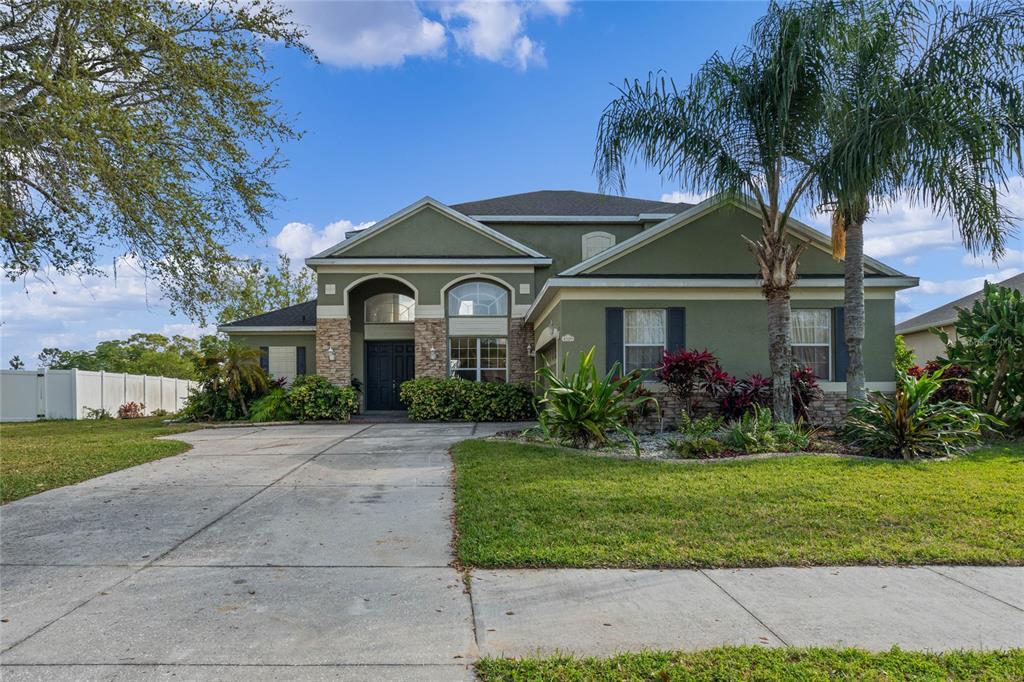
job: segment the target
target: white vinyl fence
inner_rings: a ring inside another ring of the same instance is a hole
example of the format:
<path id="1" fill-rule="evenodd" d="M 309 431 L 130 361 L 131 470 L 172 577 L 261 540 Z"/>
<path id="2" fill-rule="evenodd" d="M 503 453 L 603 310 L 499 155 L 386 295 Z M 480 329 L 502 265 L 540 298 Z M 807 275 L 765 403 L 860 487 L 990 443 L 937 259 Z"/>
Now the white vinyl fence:
<path id="1" fill-rule="evenodd" d="M 165 377 L 90 371 L 73 369 L 37 371 L 0 370 L 0 421 L 33 421 L 39 419 L 82 419 L 88 417 L 88 409 L 104 409 L 115 417 L 119 406 L 129 402 L 143 403 L 147 415 L 158 409 L 176 413 L 183 406 L 190 389 L 197 387 L 195 382 Z"/>

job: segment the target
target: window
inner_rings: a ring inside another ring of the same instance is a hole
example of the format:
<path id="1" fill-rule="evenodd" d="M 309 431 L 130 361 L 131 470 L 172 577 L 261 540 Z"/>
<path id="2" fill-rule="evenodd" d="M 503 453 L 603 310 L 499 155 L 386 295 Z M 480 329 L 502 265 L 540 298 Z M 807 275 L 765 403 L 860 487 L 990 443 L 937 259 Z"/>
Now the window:
<path id="1" fill-rule="evenodd" d="M 582 257 L 584 261 L 614 246 L 615 244 L 615 236 L 606 232 L 598 231 L 600 232 L 591 232 L 583 235 L 582 240 Z"/>
<path id="2" fill-rule="evenodd" d="M 508 293 L 504 288 L 488 282 L 477 281 L 461 284 L 449 290 L 448 297 L 448 313 L 450 317 L 469 316 L 484 316 L 499 317 L 508 315 Z"/>
<path id="3" fill-rule="evenodd" d="M 794 359 L 800 365 L 811 369 L 818 378 L 826 381 L 830 379 L 831 357 L 831 311 L 827 309 L 793 309 L 791 319 L 792 341 Z"/>
<path id="4" fill-rule="evenodd" d="M 413 322 L 415 318 L 415 303 L 413 299 L 401 294 L 385 293 L 372 296 L 365 301 L 365 323 L 388 323 Z"/>
<path id="5" fill-rule="evenodd" d="M 666 342 L 666 326 L 665 311 L 661 309 L 625 309 L 623 318 L 624 330 L 624 372 L 628 373 L 635 370 L 656 368 L 661 365 Z"/>
<path id="6" fill-rule="evenodd" d="M 303 346 L 296 346 L 296 375 L 304 375 L 307 373 L 306 362 L 306 348 Z"/>
<path id="7" fill-rule="evenodd" d="M 500 338 L 451 337 L 450 342 L 450 352 L 449 363 L 451 376 L 472 381 L 493 382 L 503 383 L 507 381 L 507 338 Z"/>

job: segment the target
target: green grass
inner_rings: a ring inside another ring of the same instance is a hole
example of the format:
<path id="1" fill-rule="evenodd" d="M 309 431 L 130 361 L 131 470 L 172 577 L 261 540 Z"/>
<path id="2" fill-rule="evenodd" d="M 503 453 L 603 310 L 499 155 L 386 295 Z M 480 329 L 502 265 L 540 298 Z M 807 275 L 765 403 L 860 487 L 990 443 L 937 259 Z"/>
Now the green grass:
<path id="1" fill-rule="evenodd" d="M 477 671 L 482 682 L 525 682 L 674 681 L 787 681 L 884 680 L 888 682 L 899 680 L 1024 680 L 1024 649 L 1001 652 L 957 652 L 941 654 L 907 652 L 896 649 L 880 654 L 851 649 L 776 649 L 745 647 L 726 647 L 693 653 L 677 652 L 652 652 L 621 655 L 607 659 L 560 657 L 521 660 L 485 659 L 477 663 Z"/>
<path id="2" fill-rule="evenodd" d="M 458 558 L 463 564 L 481 567 L 727 567 L 793 565 L 910 564 L 1024 564 L 1024 444 L 994 447 L 948 462 L 869 461 L 808 456 L 767 460 L 705 464 L 678 464 L 593 457 L 564 450 L 514 443 L 467 441 L 455 446 Z"/>
<path id="3" fill-rule="evenodd" d="M 195 426 L 186 424 L 163 425 L 160 416 L 130 420 L 42 421 L 38 422 L 0 425 L 0 502 L 5 503 L 53 488 L 75 483 L 108 473 L 186 451 L 190 445 L 179 441 L 156 441 L 155 437 L 193 430 Z"/>

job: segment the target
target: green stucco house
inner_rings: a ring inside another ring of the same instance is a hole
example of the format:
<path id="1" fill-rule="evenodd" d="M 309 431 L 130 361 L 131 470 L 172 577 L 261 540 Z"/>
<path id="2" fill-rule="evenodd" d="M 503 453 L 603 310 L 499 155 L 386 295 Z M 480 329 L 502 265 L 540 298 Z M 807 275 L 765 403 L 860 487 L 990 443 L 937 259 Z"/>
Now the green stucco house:
<path id="1" fill-rule="evenodd" d="M 710 348 L 731 374 L 768 373 L 767 315 L 756 267 L 742 236 L 756 239 L 761 232 L 757 213 L 741 202 L 672 203 L 570 191 L 540 191 L 451 205 L 426 197 L 305 261 L 317 274 L 317 299 L 220 327 L 233 341 L 260 347 L 269 373 L 285 377 L 314 372 L 342 385 L 355 378 L 362 383 L 365 410 L 399 410 L 398 385 L 409 378 L 455 376 L 474 381 L 531 382 L 536 368 L 570 362 L 593 345 L 603 366 L 619 361 L 628 369 L 656 367 L 665 348 Z M 812 244 L 801 259 L 799 278 L 792 292 L 795 356 L 815 370 L 827 394 L 815 413 L 825 422 L 840 409 L 845 388 L 842 264 L 832 260 L 829 239 L 815 229 L 793 222 L 792 240 Z M 894 298 L 898 290 L 917 285 L 917 279 L 867 258 L 866 287 L 866 369 L 869 388 L 893 389 Z"/>

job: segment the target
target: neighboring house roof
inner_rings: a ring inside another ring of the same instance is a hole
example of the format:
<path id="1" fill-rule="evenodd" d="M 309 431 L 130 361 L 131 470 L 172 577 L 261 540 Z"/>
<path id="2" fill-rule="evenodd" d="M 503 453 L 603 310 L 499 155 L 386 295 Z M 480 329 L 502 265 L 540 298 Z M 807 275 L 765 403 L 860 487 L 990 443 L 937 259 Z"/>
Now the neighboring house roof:
<path id="1" fill-rule="evenodd" d="M 222 331 L 255 331 L 259 329 L 267 330 L 271 328 L 295 328 L 296 331 L 305 327 L 314 328 L 316 324 L 316 314 L 317 298 L 308 301 L 259 315 L 225 324 L 217 328 Z"/>
<path id="2" fill-rule="evenodd" d="M 358 232 L 355 236 L 348 238 L 305 260 L 307 265 L 323 264 L 330 259 L 340 257 L 351 248 L 372 238 L 417 212 L 429 208 L 437 211 L 466 227 L 499 243 L 523 257 L 549 260 L 541 253 L 525 245 L 430 197 L 426 196 L 421 199 L 375 224 L 369 228 Z"/>
<path id="3" fill-rule="evenodd" d="M 983 289 L 941 306 L 898 324 L 895 328 L 896 334 L 906 334 L 951 324 L 957 319 L 959 309 L 969 307 L 982 296 Z M 999 286 L 1012 288 L 1017 290 L 1024 291 L 1024 272 L 998 283 Z"/>
<path id="4" fill-rule="evenodd" d="M 669 232 L 683 227 L 727 204 L 732 204 L 760 218 L 761 214 L 753 200 L 713 196 L 696 205 L 688 207 L 674 216 L 620 243 L 615 246 L 577 264 L 561 273 L 560 276 L 576 276 L 588 274 L 602 265 L 633 251 Z M 791 217 L 788 222 L 788 230 L 797 237 L 803 237 L 816 247 L 831 253 L 832 249 L 830 238 L 817 230 Z M 903 278 L 908 276 L 872 258 L 864 256 L 865 267 L 885 276 Z M 917 282 L 915 278 L 909 286 L 916 286 Z"/>
<path id="5" fill-rule="evenodd" d="M 685 203 L 674 203 L 577 191 L 542 190 L 454 204 L 450 207 L 464 214 L 475 216 L 636 216 L 642 214 L 676 214 L 692 206 Z"/>

